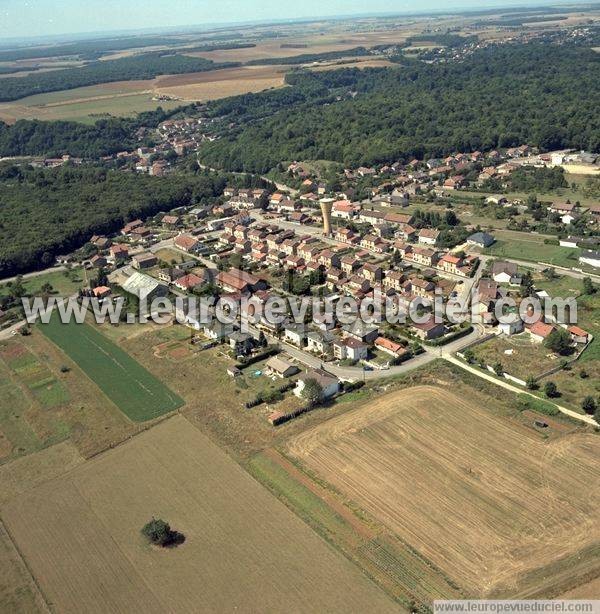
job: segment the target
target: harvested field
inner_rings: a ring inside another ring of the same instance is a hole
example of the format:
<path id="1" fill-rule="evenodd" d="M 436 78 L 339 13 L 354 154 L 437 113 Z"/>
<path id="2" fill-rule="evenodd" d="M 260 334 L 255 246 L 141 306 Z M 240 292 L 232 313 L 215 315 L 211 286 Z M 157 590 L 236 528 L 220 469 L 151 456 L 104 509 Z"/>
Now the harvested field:
<path id="1" fill-rule="evenodd" d="M 176 416 L 58 479 L 13 500 L 2 509 L 2 517 L 47 598 L 57 611 L 72 612 L 143 611 L 150 612 L 284 612 L 398 612 L 398 606 L 323 540 L 182 417 Z M 152 515 L 164 518 L 187 538 L 178 548 L 158 549 L 148 546 L 139 531 Z"/>
<path id="2" fill-rule="evenodd" d="M 105 394 L 112 401 L 131 419 L 138 422 L 152 419 L 174 410 L 182 405 L 183 401 L 162 382 L 143 367 L 133 358 L 93 327 L 87 324 L 62 324 L 55 315 L 48 324 L 40 325 L 39 330 L 68 355 Z"/>
<path id="3" fill-rule="evenodd" d="M 242 67 L 196 73 L 158 77 L 153 84 L 153 91 L 160 94 L 176 97 L 185 100 L 198 100 L 202 101 L 221 98 L 251 92 L 256 92 L 284 85 L 284 77 L 287 70 L 287 66 L 245 66 Z"/>
<path id="4" fill-rule="evenodd" d="M 405 541 L 472 596 L 552 596 L 599 573 L 600 532 L 593 518 L 600 501 L 600 481 L 598 463 L 600 440 L 595 434 L 577 433 L 546 442 L 528 428 L 498 416 L 437 387 L 420 386 L 384 396 L 295 437 L 289 444 L 289 453 Z"/>

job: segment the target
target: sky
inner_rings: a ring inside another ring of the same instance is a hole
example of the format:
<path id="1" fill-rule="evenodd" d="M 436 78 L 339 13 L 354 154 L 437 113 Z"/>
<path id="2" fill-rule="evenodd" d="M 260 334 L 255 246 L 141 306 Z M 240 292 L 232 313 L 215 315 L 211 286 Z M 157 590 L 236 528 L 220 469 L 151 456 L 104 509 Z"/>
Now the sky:
<path id="1" fill-rule="evenodd" d="M 543 0 L 303 0 L 299 2 L 288 2 L 281 0 L 0 0 L 0 46 L 3 39 L 49 36 L 54 36 L 68 33 L 109 32 L 113 31 L 217 24 L 256 21 L 263 21 L 360 14 L 418 12 L 443 9 L 472 8 L 483 9 L 498 6 L 515 6 L 540 4 Z M 545 0 L 542 4 L 557 4 L 561 0 Z"/>

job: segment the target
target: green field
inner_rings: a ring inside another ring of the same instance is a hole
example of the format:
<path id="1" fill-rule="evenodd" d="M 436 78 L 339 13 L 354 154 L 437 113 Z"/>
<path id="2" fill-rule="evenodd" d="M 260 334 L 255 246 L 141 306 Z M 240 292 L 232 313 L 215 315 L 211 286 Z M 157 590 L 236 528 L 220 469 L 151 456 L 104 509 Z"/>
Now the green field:
<path id="1" fill-rule="evenodd" d="M 491 247 L 484 250 L 485 254 L 501 258 L 510 258 L 520 260 L 545 263 L 570 268 L 575 266 L 579 267 L 578 258 L 579 250 L 547 244 L 541 242 L 529 240 L 520 240 L 513 238 L 509 240 L 498 240 Z"/>
<path id="2" fill-rule="evenodd" d="M 138 422 L 152 419 L 174 410 L 183 405 L 183 400 L 172 392 L 159 380 L 113 342 L 89 325 L 72 323 L 62 324 L 55 315 L 48 324 L 40 324 L 39 328 L 43 334 L 67 354 L 109 398 L 132 420 Z"/>

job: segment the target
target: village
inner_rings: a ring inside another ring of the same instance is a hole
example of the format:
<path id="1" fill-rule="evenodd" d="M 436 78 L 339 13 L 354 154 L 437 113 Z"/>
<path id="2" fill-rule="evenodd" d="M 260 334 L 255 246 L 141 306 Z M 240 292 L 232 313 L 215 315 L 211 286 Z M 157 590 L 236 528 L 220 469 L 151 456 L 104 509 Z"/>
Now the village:
<path id="1" fill-rule="evenodd" d="M 176 316 L 191 329 L 191 342 L 207 348 L 227 346 L 232 359 L 231 378 L 239 375 L 238 361 L 254 363 L 269 357 L 256 371 L 267 377 L 289 379 L 298 383 L 284 387 L 301 395 L 303 380 L 317 380 L 329 398 L 342 393 L 344 385 L 404 371 L 440 356 L 457 354 L 463 360 L 532 390 L 540 386 L 527 368 L 511 374 L 512 344 L 487 352 L 497 339 L 516 339 L 516 345 L 541 348 L 530 355 L 544 358 L 549 371 L 567 366 L 560 354 L 578 357 L 595 338 L 590 330 L 557 322 L 548 314 L 532 324 L 498 322 L 495 307 L 502 299 L 555 298 L 544 291 L 544 282 L 558 276 L 554 267 L 493 256 L 496 233 L 488 227 L 464 223 L 455 213 L 455 200 L 478 164 L 477 185 L 501 181 L 519 168 L 561 164 L 595 165 L 595 157 L 576 153 L 541 155 L 527 145 L 502 152 L 459 154 L 447 158 L 372 168 L 344 169 L 344 188 L 335 191 L 306 164 L 290 163 L 284 173 L 295 187 L 261 180 L 263 187 L 226 186 L 218 203 L 177 209 L 150 218 L 131 220 L 114 236 L 93 236 L 85 249 L 57 258 L 57 267 L 82 268 L 90 285 L 77 294 L 111 302 L 120 296 L 146 302 L 158 297 L 187 297 L 218 296 L 237 301 L 251 296 L 264 305 L 272 296 L 315 297 L 331 306 L 345 296 L 359 301 L 373 299 L 377 291 L 406 310 L 417 299 L 426 318 L 418 323 L 359 322 L 349 325 L 315 316 L 299 323 L 291 317 L 276 325 L 262 318 L 254 319 L 250 330 L 241 331 L 241 320 L 252 314 L 242 313 L 234 324 L 201 323 L 184 306 Z M 579 206 L 569 203 L 546 203 L 547 214 L 566 228 L 574 222 L 581 236 L 566 234 L 557 244 L 579 251 L 579 262 L 570 273 L 583 278 L 582 265 L 592 272 L 600 263 L 597 230 L 600 206 Z M 437 294 L 445 304 L 466 301 L 474 291 L 478 298 L 465 322 L 436 321 L 431 310 Z M 184 131 L 196 129 L 197 121 L 174 121 L 159 129 L 175 146 Z M 502 195 L 485 196 L 485 206 L 526 210 L 525 201 L 511 202 Z M 274 425 L 298 414 L 297 406 L 287 414 L 275 410 L 269 418 Z M 564 334 L 567 346 L 548 350 L 548 340 Z M 414 201 L 425 204 L 424 193 L 438 211 L 415 209 Z M 160 174 L 153 166 L 137 171 Z"/>

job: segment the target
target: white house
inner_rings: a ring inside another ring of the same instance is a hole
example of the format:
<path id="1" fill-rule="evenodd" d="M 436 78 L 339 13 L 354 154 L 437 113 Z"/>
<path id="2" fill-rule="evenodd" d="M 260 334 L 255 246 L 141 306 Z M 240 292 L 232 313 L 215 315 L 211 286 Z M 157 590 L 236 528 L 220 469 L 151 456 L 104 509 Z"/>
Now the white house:
<path id="1" fill-rule="evenodd" d="M 322 399 L 329 399 L 340 391 L 340 385 L 339 381 L 336 377 L 321 369 L 314 369 L 306 372 L 299 376 L 294 392 L 296 396 L 301 397 L 307 381 L 313 379 L 322 387 Z"/>
<path id="2" fill-rule="evenodd" d="M 499 322 L 498 328 L 502 333 L 508 336 L 516 334 L 523 332 L 524 326 L 523 320 L 517 316 L 513 321 L 509 322 Z"/>
<path id="3" fill-rule="evenodd" d="M 303 347 L 306 336 L 306 332 L 304 326 L 295 324 L 289 324 L 284 327 L 284 336 L 285 340 L 294 345 L 298 347 Z"/>

